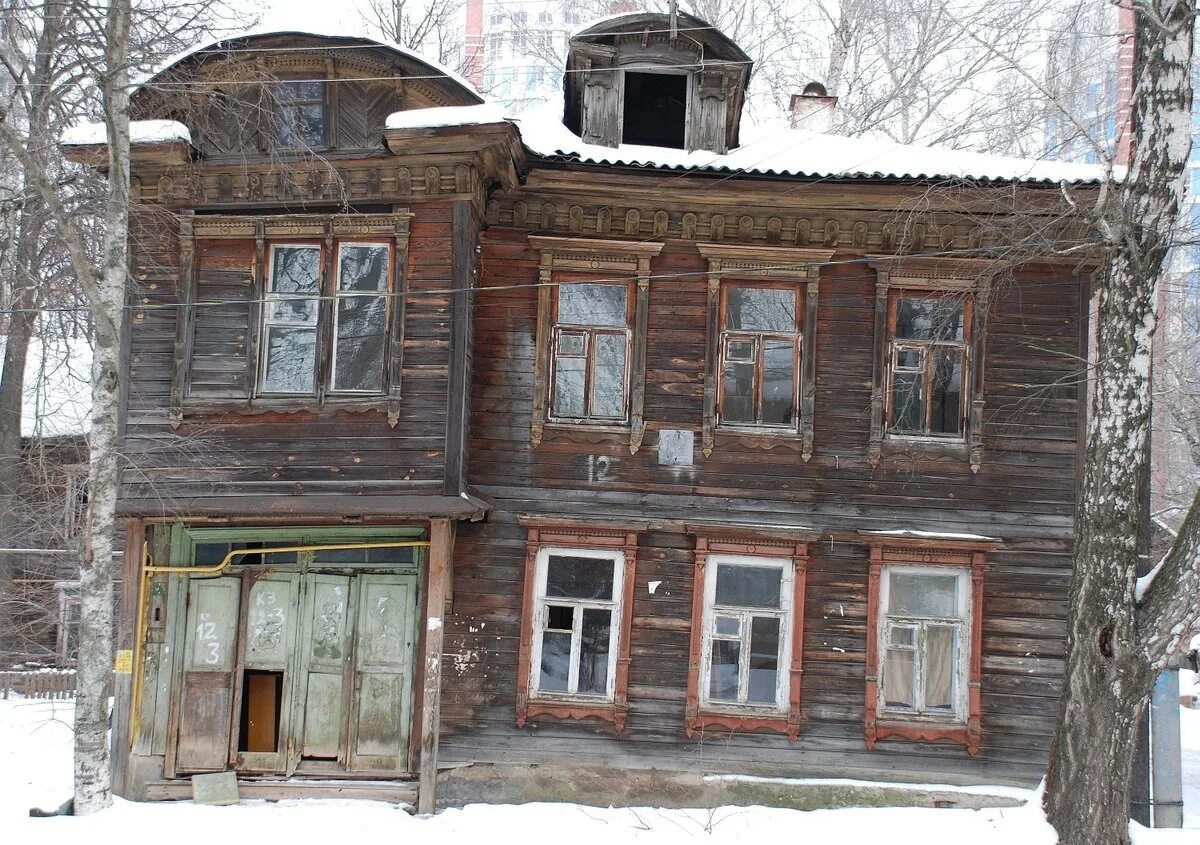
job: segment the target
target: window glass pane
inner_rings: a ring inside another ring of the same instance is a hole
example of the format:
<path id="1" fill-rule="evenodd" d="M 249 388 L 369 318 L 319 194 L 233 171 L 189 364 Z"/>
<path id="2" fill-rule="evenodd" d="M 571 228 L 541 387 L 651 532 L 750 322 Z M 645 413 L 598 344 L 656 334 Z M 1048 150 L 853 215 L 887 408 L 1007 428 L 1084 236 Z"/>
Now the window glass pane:
<path id="1" fill-rule="evenodd" d="M 895 337 L 900 338 L 926 340 L 964 340 L 964 304 L 962 299 L 942 297 L 926 298 L 900 298 L 897 303 Z"/>
<path id="2" fill-rule="evenodd" d="M 734 338 L 727 341 L 725 349 L 725 356 L 727 361 L 735 361 L 747 363 L 754 363 L 756 359 L 754 348 L 754 341 L 749 339 L 740 339 Z"/>
<path id="3" fill-rule="evenodd" d="M 551 555 L 548 562 L 546 592 L 546 596 L 607 600 L 613 600 L 614 578 L 614 563 L 612 559 L 558 555 Z"/>
<path id="4" fill-rule="evenodd" d="M 262 390 L 271 393 L 286 393 L 309 394 L 313 393 L 316 346 L 316 330 L 309 328 L 291 328 L 267 327 L 266 363 Z"/>
<path id="5" fill-rule="evenodd" d="M 318 148 L 324 146 L 324 103 L 312 103 L 310 104 L 284 104 L 279 107 L 278 124 L 275 132 L 277 145 L 283 147 L 305 147 Z"/>
<path id="6" fill-rule="evenodd" d="M 568 689 L 571 642 L 572 637 L 571 633 L 547 631 L 543 633 L 540 672 L 538 690 L 564 692 Z"/>
<path id="7" fill-rule="evenodd" d="M 387 305 L 385 298 L 374 296 L 345 296 L 338 299 L 334 379 L 333 389 L 381 393 L 383 389 Z"/>
<path id="8" fill-rule="evenodd" d="M 727 362 L 724 369 L 723 390 L 721 417 L 723 421 L 736 423 L 743 422 L 751 423 L 755 422 L 753 390 L 754 376 L 754 363 L 735 363 Z"/>
<path id="9" fill-rule="evenodd" d="M 583 333 L 570 333 L 564 332 L 559 334 L 557 353 L 560 356 L 573 357 L 580 357 L 586 355 L 586 339 L 587 335 Z"/>
<path id="10" fill-rule="evenodd" d="M 954 710 L 954 688 L 955 670 L 957 663 L 957 629 L 951 626 L 939 625 L 929 625 L 926 629 L 924 662 L 925 686 L 925 709 L 944 710 Z"/>
<path id="11" fill-rule="evenodd" d="M 751 623 L 749 681 L 748 702 L 776 704 L 779 665 L 780 621 L 779 617 L 753 617 Z"/>
<path id="12" fill-rule="evenodd" d="M 323 82 L 308 80 L 306 81 L 281 81 L 276 84 L 276 96 L 279 101 L 319 100 L 323 98 Z"/>
<path id="13" fill-rule="evenodd" d="M 599 334 L 595 336 L 595 363 L 593 389 L 592 416 L 622 418 L 625 414 L 625 385 L 626 339 L 624 335 Z"/>
<path id="14" fill-rule="evenodd" d="M 628 285 L 569 283 L 558 286 L 558 324 L 565 324 L 595 326 L 618 326 L 623 327 L 627 325 L 626 309 Z"/>
<path id="15" fill-rule="evenodd" d="M 268 311 L 268 319 L 273 321 L 315 324 L 317 317 L 318 300 L 311 297 L 319 296 L 320 278 L 320 249 L 316 247 L 282 246 L 273 249 L 271 275 L 270 293 L 284 295 L 287 299 L 272 297 Z"/>
<path id="16" fill-rule="evenodd" d="M 924 354 L 923 349 L 903 348 L 896 349 L 896 365 L 898 368 L 911 369 L 923 369 L 923 358 Z"/>
<path id="17" fill-rule="evenodd" d="M 954 618 L 958 616 L 957 588 L 959 578 L 954 575 L 938 575 L 919 573 L 891 572 L 889 578 L 889 613 L 895 615 Z"/>
<path id="18" fill-rule="evenodd" d="M 582 615 L 581 638 L 578 673 L 578 686 L 577 691 L 581 694 L 607 695 L 607 682 L 610 657 L 609 653 L 611 622 L 611 611 L 606 609 L 593 609 L 585 608 Z"/>
<path id="19" fill-rule="evenodd" d="M 931 391 L 932 407 L 930 421 L 930 431 L 940 433 L 957 434 L 961 432 L 962 415 L 961 410 L 962 372 L 963 355 L 960 349 L 952 347 L 940 347 L 932 349 L 933 361 L 933 369 Z"/>
<path id="20" fill-rule="evenodd" d="M 796 313 L 797 293 L 793 290 L 731 286 L 727 290 L 724 328 L 772 332 L 796 332 Z"/>
<path id="21" fill-rule="evenodd" d="M 709 700 L 737 702 L 738 692 L 739 661 L 741 645 L 739 641 L 716 640 L 711 643 L 711 656 Z"/>
<path id="22" fill-rule="evenodd" d="M 914 432 L 919 433 L 923 431 L 923 373 L 896 372 L 893 376 L 892 409 L 891 429 L 900 432 Z"/>
<path id="23" fill-rule="evenodd" d="M 338 290 L 346 292 L 371 293 L 385 291 L 387 286 L 388 258 L 388 247 L 380 245 L 361 245 L 343 244 L 339 251 L 339 263 Z"/>
<path id="24" fill-rule="evenodd" d="M 915 647 L 917 627 L 913 626 L 907 626 L 895 625 L 890 628 L 888 643 L 892 646 L 898 646 Z"/>
<path id="25" fill-rule="evenodd" d="M 195 565 L 214 565 L 222 562 L 225 556 L 229 552 L 231 547 L 228 543 L 196 543 L 194 550 L 194 561 Z"/>
<path id="26" fill-rule="evenodd" d="M 584 397 L 585 373 L 587 363 L 585 358 L 570 357 L 572 358 L 557 358 L 554 377 L 553 414 L 558 417 L 573 417 L 580 418 L 586 416 Z"/>
<path id="27" fill-rule="evenodd" d="M 764 424 L 786 425 L 792 423 L 793 419 L 795 387 L 794 381 L 795 363 L 795 346 L 793 342 L 767 339 L 764 343 L 764 356 L 762 418 Z"/>
<path id="28" fill-rule="evenodd" d="M 368 550 L 368 558 L 371 563 L 408 564 L 414 564 L 416 551 L 414 547 L 398 547 L 396 548 L 377 548 Z"/>
<path id="29" fill-rule="evenodd" d="M 549 605 L 547 608 L 546 619 L 546 630 L 562 630 L 569 631 L 573 630 L 573 624 L 575 608 L 569 605 Z"/>
<path id="30" fill-rule="evenodd" d="M 916 705 L 914 660 L 915 651 L 888 649 L 884 669 L 884 700 L 887 707 L 915 709 Z"/>
<path id="31" fill-rule="evenodd" d="M 717 604 L 753 607 L 776 608 L 780 607 L 780 594 L 782 571 L 779 567 L 769 567 L 723 564 L 718 565 L 715 600 Z"/>
<path id="32" fill-rule="evenodd" d="M 714 630 L 716 635 L 740 638 L 741 632 L 741 622 L 739 617 L 721 616 L 717 616 L 715 620 Z"/>

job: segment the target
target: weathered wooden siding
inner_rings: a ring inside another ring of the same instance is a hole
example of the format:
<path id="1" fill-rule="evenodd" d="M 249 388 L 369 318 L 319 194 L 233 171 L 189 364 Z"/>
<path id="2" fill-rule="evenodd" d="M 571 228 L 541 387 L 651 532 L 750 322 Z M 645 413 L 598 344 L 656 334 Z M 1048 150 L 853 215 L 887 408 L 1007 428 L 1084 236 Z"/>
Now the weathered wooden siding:
<path id="1" fill-rule="evenodd" d="M 247 412 L 214 405 L 211 411 L 187 409 L 177 429 L 168 424 L 179 296 L 179 240 L 177 219 L 155 206 L 135 206 L 133 248 L 137 291 L 130 326 L 130 379 L 125 446 L 130 462 L 120 495 L 125 513 L 179 512 L 176 503 L 187 501 L 192 508 L 214 498 L 243 497 L 244 507 L 230 508 L 232 516 L 270 510 L 263 496 L 443 494 L 449 351 L 450 296 L 446 293 L 451 272 L 451 201 L 439 201 L 415 207 L 409 244 L 400 419 L 394 429 L 387 424 L 386 402 L 373 400 L 360 407 Z M 198 252 L 198 299 L 230 300 L 231 304 L 197 308 L 191 400 L 244 399 L 245 342 L 251 328 L 249 300 L 260 295 L 249 282 L 254 246 L 252 240 L 204 241 Z"/>
<path id="2" fill-rule="evenodd" d="M 1031 783 L 1044 766 L 1061 672 L 1077 445 L 1078 278 L 1030 269 L 996 288 L 988 321 L 983 466 L 973 475 L 965 456 L 886 455 L 875 469 L 868 464 L 875 272 L 862 264 L 842 262 L 821 270 L 816 364 L 815 449 L 808 464 L 800 459 L 800 440 L 719 433 L 710 459 L 699 451 L 703 388 L 706 266 L 691 243 L 671 240 L 652 264 L 645 411 L 648 431 L 643 449 L 630 456 L 627 435 L 547 429 L 539 448 L 529 443 L 535 298 L 534 283 L 538 256 L 526 246 L 526 232 L 494 227 L 483 235 L 483 282 L 477 298 L 471 482 L 496 503 L 486 525 L 463 525 L 456 546 L 454 615 L 448 626 L 442 753 L 445 761 L 553 764 L 567 756 L 580 765 L 677 768 L 779 775 L 834 775 Z M 977 533 L 999 538 L 1005 545 L 989 555 L 984 591 L 983 744 L 977 759 L 955 744 L 885 740 L 872 752 L 862 744 L 868 550 L 853 531 L 904 528 Z M 678 524 L 687 519 L 806 526 L 823 538 L 811 545 L 804 627 L 803 731 L 795 745 L 774 734 L 683 738 L 694 541 Z M 668 525 L 642 534 L 637 563 L 628 728 L 618 737 L 592 723 L 558 723 L 546 718 L 524 731 L 515 728 L 515 682 L 526 530 L 516 519 L 525 512 L 570 519 L 662 520 Z M 693 468 L 658 467 L 655 428 L 688 428 L 698 433 Z M 653 580 L 664 582 L 652 596 L 645 585 Z"/>

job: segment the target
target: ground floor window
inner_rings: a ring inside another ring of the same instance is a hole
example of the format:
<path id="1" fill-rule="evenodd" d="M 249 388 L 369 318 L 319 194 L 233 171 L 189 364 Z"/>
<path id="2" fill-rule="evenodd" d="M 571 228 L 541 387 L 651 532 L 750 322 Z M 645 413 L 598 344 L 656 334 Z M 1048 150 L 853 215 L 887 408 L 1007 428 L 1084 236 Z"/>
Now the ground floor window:
<path id="1" fill-rule="evenodd" d="M 928 741 L 947 739 L 963 742 L 974 755 L 981 742 L 980 693 L 983 570 L 986 550 L 995 544 L 965 543 L 934 547 L 899 538 L 872 545 L 868 597 L 868 633 L 866 723 L 866 742 L 869 749 L 881 738 L 896 737 Z"/>
<path id="2" fill-rule="evenodd" d="M 772 542 L 737 542 L 700 537 L 697 541 L 697 579 L 694 586 L 692 654 L 687 711 L 687 735 L 707 726 L 741 729 L 767 728 L 787 732 L 793 739 L 798 734 L 800 713 L 799 676 L 802 653 L 803 597 L 807 547 L 804 543 Z"/>
<path id="3" fill-rule="evenodd" d="M 522 726 L 535 715 L 571 718 L 600 718 L 623 730 L 627 708 L 627 690 L 629 634 L 637 534 L 619 530 L 538 526 L 530 529 L 525 580 L 524 618 L 519 665 L 517 723 Z"/>

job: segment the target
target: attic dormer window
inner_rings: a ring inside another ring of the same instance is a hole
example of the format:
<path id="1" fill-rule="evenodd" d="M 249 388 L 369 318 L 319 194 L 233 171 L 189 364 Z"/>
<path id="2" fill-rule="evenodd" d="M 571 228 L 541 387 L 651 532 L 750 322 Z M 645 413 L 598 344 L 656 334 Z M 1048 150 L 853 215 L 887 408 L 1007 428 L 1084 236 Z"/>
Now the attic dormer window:
<path id="1" fill-rule="evenodd" d="M 276 108 L 275 142 L 278 148 L 323 148 L 326 142 L 325 82 L 317 80 L 278 81 L 274 88 Z"/>
<path id="2" fill-rule="evenodd" d="M 637 71 L 625 70 L 624 75 L 624 97 L 622 131 L 622 143 L 681 149 L 685 148 L 685 130 L 687 111 L 688 77 L 686 73 L 666 71 Z"/>

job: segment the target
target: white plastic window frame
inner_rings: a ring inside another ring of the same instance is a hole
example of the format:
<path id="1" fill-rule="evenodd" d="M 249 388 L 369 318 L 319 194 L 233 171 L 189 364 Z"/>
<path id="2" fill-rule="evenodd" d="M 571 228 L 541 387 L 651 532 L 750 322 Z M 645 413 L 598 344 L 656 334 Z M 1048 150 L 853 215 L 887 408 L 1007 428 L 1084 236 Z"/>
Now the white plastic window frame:
<path id="1" fill-rule="evenodd" d="M 623 615 L 625 554 L 622 550 L 545 546 L 538 549 L 536 560 L 536 587 L 533 616 L 527 623 L 533 626 L 530 653 L 529 694 L 531 699 L 585 703 L 592 705 L 615 702 L 616 672 Z M 546 589 L 549 561 L 552 556 L 584 557 L 610 561 L 613 566 L 613 600 L 546 597 Z M 578 692 L 578 662 L 582 641 L 581 630 L 583 609 L 606 609 L 611 611 L 608 670 L 604 697 Z M 574 607 L 571 651 L 567 691 L 544 691 L 540 689 L 541 661 L 544 634 L 548 620 L 548 608 L 551 605 Z"/>
<path id="2" fill-rule="evenodd" d="M 879 681 L 877 685 L 877 711 L 881 720 L 901 721 L 906 720 L 958 725 L 966 724 L 968 715 L 972 619 L 972 585 L 970 568 L 957 566 L 924 566 L 905 564 L 886 564 L 881 572 L 877 634 L 877 644 Z M 888 613 L 892 573 L 939 576 L 954 575 L 957 579 L 956 591 L 958 616 L 954 618 Z M 957 629 L 953 700 L 954 712 L 929 711 L 924 708 L 924 682 L 926 671 L 921 645 L 924 631 L 930 625 L 952 626 Z M 914 626 L 918 629 L 914 649 L 914 669 L 916 673 L 917 705 L 914 709 L 891 707 L 886 704 L 886 677 L 889 636 L 892 626 Z"/>
<path id="3" fill-rule="evenodd" d="M 794 561 L 789 557 L 779 557 L 731 554 L 710 554 L 705 565 L 703 636 L 701 648 L 701 672 L 699 682 L 699 704 L 702 711 L 712 712 L 757 713 L 784 716 L 788 715 L 792 652 L 792 630 L 794 623 Z M 780 605 L 778 609 L 717 604 L 715 598 L 718 571 L 721 565 L 764 567 L 773 567 L 781 569 L 780 590 Z M 780 618 L 778 667 L 775 705 L 748 702 L 751 620 L 755 616 Z M 712 644 L 714 640 L 740 640 L 738 703 L 710 699 Z M 715 634 L 717 617 L 735 617 L 740 618 L 740 638 Z"/>

